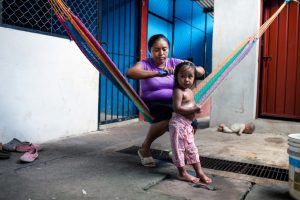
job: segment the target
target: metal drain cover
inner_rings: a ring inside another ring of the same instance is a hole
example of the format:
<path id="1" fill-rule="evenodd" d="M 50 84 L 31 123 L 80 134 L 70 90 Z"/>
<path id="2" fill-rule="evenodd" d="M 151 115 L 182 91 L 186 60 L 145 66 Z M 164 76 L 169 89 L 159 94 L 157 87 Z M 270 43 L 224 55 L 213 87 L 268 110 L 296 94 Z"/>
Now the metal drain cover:
<path id="1" fill-rule="evenodd" d="M 205 168 L 236 173 L 249 175 L 252 176 L 264 178 L 277 180 L 282 181 L 288 181 L 288 177 L 289 173 L 287 169 L 284 169 L 267 166 L 248 163 L 245 163 L 225 160 L 200 156 L 201 165 Z M 169 162 L 172 162 L 168 151 L 164 151 L 155 149 L 151 149 L 151 153 L 153 158 Z M 140 147 L 136 146 L 132 146 L 130 147 L 119 151 L 119 152 L 128 154 L 137 155 L 137 152 Z"/>

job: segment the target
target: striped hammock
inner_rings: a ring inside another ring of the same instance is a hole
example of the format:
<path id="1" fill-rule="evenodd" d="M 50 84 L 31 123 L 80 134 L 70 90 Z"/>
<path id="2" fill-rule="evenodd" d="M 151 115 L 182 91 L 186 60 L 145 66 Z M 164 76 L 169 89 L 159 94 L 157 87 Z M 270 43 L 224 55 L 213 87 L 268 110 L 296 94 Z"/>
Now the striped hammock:
<path id="1" fill-rule="evenodd" d="M 242 61 L 251 50 L 257 40 L 259 39 L 272 23 L 284 8 L 291 0 L 287 0 L 280 6 L 280 7 L 262 26 L 255 32 L 239 45 L 239 47 L 235 50 L 216 68 L 213 71 L 209 76 L 194 88 L 195 100 L 199 105 L 203 105 L 208 99 L 224 79 L 229 73 L 235 67 Z M 299 3 L 297 0 L 292 0 L 293 1 Z"/>
<path id="2" fill-rule="evenodd" d="M 131 86 L 101 46 L 79 19 L 62 0 L 48 0 L 59 20 L 66 30 L 68 34 L 75 42 L 83 53 L 100 73 L 104 75 L 108 79 L 125 95 L 130 98 L 144 117 L 145 121 L 151 122 L 153 119 L 147 107 L 140 97 Z M 245 58 L 252 48 L 257 40 L 259 39 L 279 14 L 290 0 L 286 0 L 277 11 L 253 34 L 249 37 L 234 51 L 204 80 L 194 88 L 195 100 L 199 105 L 203 105 L 233 68 L 239 64 L 243 58 Z M 291 0 L 296 2 L 300 3 L 295 0 Z"/>
<path id="3" fill-rule="evenodd" d="M 153 119 L 148 108 L 147 107 L 140 97 L 131 86 L 113 62 L 109 57 L 105 51 L 98 42 L 88 30 L 79 19 L 62 0 L 48 0 L 51 6 L 58 18 L 58 19 L 66 30 L 69 36 L 72 38 L 83 53 L 100 73 L 104 75 L 108 79 L 125 95 L 131 99 L 139 110 L 143 115 L 146 121 L 152 121 Z"/>

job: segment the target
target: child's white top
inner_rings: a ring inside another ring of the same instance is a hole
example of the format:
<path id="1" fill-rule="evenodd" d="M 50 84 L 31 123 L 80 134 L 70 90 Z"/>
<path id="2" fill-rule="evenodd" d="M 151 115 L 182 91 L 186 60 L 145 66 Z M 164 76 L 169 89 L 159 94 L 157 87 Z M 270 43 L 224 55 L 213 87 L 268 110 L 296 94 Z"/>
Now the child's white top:
<path id="1" fill-rule="evenodd" d="M 245 128 L 245 124 L 241 123 L 235 123 L 231 125 L 230 129 L 234 132 L 238 133 L 242 133 L 243 132 Z"/>

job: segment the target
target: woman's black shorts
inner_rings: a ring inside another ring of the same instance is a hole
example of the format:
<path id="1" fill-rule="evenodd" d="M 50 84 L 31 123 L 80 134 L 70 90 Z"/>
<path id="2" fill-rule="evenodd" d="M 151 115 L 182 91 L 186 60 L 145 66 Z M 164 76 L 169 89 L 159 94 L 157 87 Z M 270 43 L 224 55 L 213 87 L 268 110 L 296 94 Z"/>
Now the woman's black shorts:
<path id="1" fill-rule="evenodd" d="M 154 101 L 145 101 L 145 103 L 149 109 L 151 114 L 154 118 L 153 122 L 151 123 L 155 123 L 166 120 L 170 120 L 172 116 L 173 109 L 172 100 L 164 101 L 152 100 Z M 197 129 L 198 125 L 197 120 L 193 120 L 192 125 L 194 129 Z"/>
<path id="2" fill-rule="evenodd" d="M 170 120 L 172 116 L 173 108 L 172 104 L 172 100 L 161 101 L 155 100 L 151 100 L 153 101 L 145 101 L 145 103 L 148 107 L 152 116 L 154 117 L 153 123 L 155 123 L 166 120 Z"/>

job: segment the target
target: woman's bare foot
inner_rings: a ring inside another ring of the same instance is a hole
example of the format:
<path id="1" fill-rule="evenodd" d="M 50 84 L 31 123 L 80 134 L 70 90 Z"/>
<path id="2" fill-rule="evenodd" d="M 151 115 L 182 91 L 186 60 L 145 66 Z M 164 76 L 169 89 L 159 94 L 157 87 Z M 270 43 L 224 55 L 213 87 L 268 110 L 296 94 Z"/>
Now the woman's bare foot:
<path id="1" fill-rule="evenodd" d="M 190 182 L 193 183 L 197 183 L 201 180 L 200 179 L 191 175 L 187 173 L 183 173 L 183 174 L 178 175 L 178 179 L 184 181 Z"/>
<path id="2" fill-rule="evenodd" d="M 211 184 L 212 183 L 212 179 L 207 176 L 203 173 L 203 174 L 198 175 L 197 178 L 199 178 L 200 182 L 201 182 L 205 184 Z"/>

